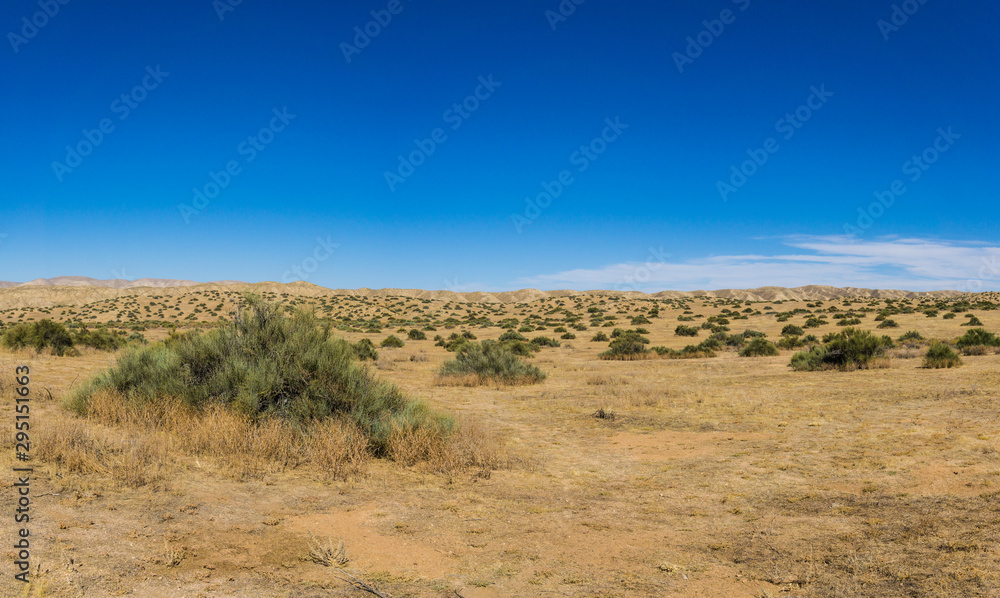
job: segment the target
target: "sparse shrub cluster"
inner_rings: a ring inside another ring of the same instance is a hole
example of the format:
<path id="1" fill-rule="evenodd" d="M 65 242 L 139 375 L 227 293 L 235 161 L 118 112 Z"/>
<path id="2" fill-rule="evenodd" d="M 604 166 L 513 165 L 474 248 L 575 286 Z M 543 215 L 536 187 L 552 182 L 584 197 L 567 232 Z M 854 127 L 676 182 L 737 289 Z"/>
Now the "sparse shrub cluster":
<path id="1" fill-rule="evenodd" d="M 7 329 L 0 340 L 5 347 L 12 349 L 33 349 L 39 352 L 48 349 L 56 356 L 67 356 L 80 355 L 75 346 L 84 346 L 103 351 L 114 351 L 123 347 L 131 341 L 145 342 L 144 337 L 138 332 L 127 338 L 124 331 L 112 331 L 101 325 L 91 330 L 84 326 L 77 326 L 70 330 L 64 324 L 45 319 L 38 322 L 17 324 Z"/>
<path id="2" fill-rule="evenodd" d="M 485 340 L 480 343 L 466 343 L 457 351 L 455 359 L 444 363 L 439 373 L 444 381 L 457 380 L 475 384 L 497 383 L 502 384 L 528 384 L 540 382 L 545 379 L 545 375 L 540 369 L 525 362 L 510 346 L 498 341 Z M 512 341 L 518 343 L 523 341 Z"/>
<path id="3" fill-rule="evenodd" d="M 612 334 L 609 349 L 599 355 L 600 358 L 606 360 L 627 360 L 640 358 L 644 357 L 648 350 L 646 346 L 651 341 L 634 330 L 629 330 L 615 329 Z"/>
<path id="4" fill-rule="evenodd" d="M 869 331 L 847 328 L 841 332 L 827 334 L 823 339 L 823 344 L 814 346 L 810 350 L 794 354 L 790 364 L 796 371 L 810 371 L 831 369 L 848 370 L 873 367 L 879 364 L 878 360 L 884 357 L 885 351 L 895 345 L 889 336 L 878 337 Z"/>

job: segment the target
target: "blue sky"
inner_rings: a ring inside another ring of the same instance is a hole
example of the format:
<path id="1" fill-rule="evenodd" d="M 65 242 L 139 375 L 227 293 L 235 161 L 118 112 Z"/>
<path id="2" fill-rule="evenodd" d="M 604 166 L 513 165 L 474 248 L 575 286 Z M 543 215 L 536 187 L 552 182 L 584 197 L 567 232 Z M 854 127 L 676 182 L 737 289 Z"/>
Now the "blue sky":
<path id="1" fill-rule="evenodd" d="M 58 276 L 309 281 L 332 288 L 383 287 L 470 290 L 541 288 L 677 290 L 812 284 L 890 288 L 979 290 L 1000 288 L 996 171 L 1000 152 L 1000 38 L 995 33 L 1000 5 L 979 1 L 838 2 L 529 0 L 513 3 L 389 0 L 344 3 L 186 0 L 159 3 L 10 0 L 0 10 L 3 134 L 0 138 L 3 219 L 0 223 L 0 281 Z"/>

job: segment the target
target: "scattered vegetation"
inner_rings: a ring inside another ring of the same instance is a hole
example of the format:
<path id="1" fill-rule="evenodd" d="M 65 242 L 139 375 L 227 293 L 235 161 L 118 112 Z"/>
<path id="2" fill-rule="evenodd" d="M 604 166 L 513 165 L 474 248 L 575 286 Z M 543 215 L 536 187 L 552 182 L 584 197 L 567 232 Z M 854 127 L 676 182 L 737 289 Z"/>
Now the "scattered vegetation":
<path id="1" fill-rule="evenodd" d="M 959 366 L 962 362 L 958 354 L 949 346 L 943 343 L 935 343 L 930 346 L 924 358 L 923 367 L 928 368 L 950 368 Z"/>
<path id="2" fill-rule="evenodd" d="M 444 363 L 439 373 L 444 382 L 457 382 L 472 385 L 491 384 L 531 384 L 543 381 L 546 375 L 537 367 L 527 363 L 507 345 L 496 341 L 486 340 L 479 343 L 467 343 L 458 350 L 455 359 Z"/>
<path id="3" fill-rule="evenodd" d="M 884 356 L 885 351 L 894 345 L 893 341 L 887 336 L 878 337 L 869 331 L 848 328 L 840 332 L 830 334 L 824 337 L 823 344 L 812 347 L 809 351 L 794 353 L 790 365 L 797 371 L 809 371 L 835 369 L 846 371 L 861 368 L 877 367 L 885 364 L 880 361 Z"/>

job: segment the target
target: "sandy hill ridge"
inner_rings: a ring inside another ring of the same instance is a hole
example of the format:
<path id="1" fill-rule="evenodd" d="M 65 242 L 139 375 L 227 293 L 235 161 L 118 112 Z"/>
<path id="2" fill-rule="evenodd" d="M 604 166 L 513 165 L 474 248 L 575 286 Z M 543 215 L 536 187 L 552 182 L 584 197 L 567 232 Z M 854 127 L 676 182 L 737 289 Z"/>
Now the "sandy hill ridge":
<path id="1" fill-rule="evenodd" d="M 248 283 L 233 281 L 202 283 L 186 280 L 155 279 L 123 280 L 100 280 L 84 277 L 59 277 L 50 279 L 38 279 L 26 283 L 0 282 L 0 309 L 62 305 L 80 305 L 123 296 L 176 296 L 194 292 L 211 290 L 264 293 L 285 293 L 306 297 L 335 296 L 372 297 L 400 297 L 468 303 L 524 303 L 553 297 L 598 296 L 617 296 L 638 299 L 663 299 L 701 296 L 756 301 L 801 300 L 832 300 L 848 297 L 893 299 L 926 297 L 945 298 L 963 295 L 958 291 L 941 291 L 921 292 L 813 285 L 794 288 L 764 287 L 753 289 L 726 289 L 711 291 L 665 291 L 653 292 L 594 290 L 589 291 L 524 289 L 506 292 L 456 292 L 444 290 L 394 289 L 331 289 L 304 282 L 284 284 L 274 282 Z"/>

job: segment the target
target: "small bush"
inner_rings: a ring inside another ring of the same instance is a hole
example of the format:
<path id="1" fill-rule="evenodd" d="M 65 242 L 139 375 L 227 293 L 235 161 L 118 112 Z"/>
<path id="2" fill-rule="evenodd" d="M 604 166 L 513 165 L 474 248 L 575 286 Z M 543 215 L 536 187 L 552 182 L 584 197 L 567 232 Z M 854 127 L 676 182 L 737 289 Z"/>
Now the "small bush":
<path id="1" fill-rule="evenodd" d="M 633 331 L 622 331 L 614 335 L 609 345 L 609 349 L 598 356 L 602 359 L 609 360 L 624 360 L 640 358 L 648 352 L 646 346 L 650 340 Z"/>
<path id="2" fill-rule="evenodd" d="M 682 325 L 678 325 L 675 329 L 675 335 L 678 336 L 694 337 L 698 335 L 699 331 L 697 327 L 686 326 Z"/>
<path id="3" fill-rule="evenodd" d="M 960 326 L 982 326 L 983 324 L 981 320 L 977 317 L 975 315 L 967 314 L 968 320 Z"/>
<path id="4" fill-rule="evenodd" d="M 391 335 L 386 338 L 380 343 L 380 347 L 385 348 L 400 348 L 404 346 L 404 342 L 400 339 L 394 335 Z"/>
<path id="5" fill-rule="evenodd" d="M 377 350 L 373 342 L 370 339 L 364 338 L 359 341 L 350 345 L 356 357 L 361 361 L 371 360 L 375 362 L 378 358 Z"/>
<path id="6" fill-rule="evenodd" d="M 751 340 L 746 345 L 739 353 L 739 357 L 751 357 L 772 356 L 779 355 L 779 350 L 773 343 L 761 337 L 756 337 Z"/>
<path id="7" fill-rule="evenodd" d="M 415 341 L 426 340 L 426 335 L 423 331 L 415 329 L 411 329 L 408 333 L 408 340 Z"/>
<path id="8" fill-rule="evenodd" d="M 607 334 L 602 331 L 598 331 L 591 339 L 590 338 L 591 342 L 608 342 L 609 338 Z"/>
<path id="9" fill-rule="evenodd" d="M 907 332 L 900 336 L 898 340 L 901 342 L 913 341 L 917 341 L 924 340 L 924 337 L 917 331 L 912 330 Z"/>
<path id="10" fill-rule="evenodd" d="M 776 346 L 781 349 L 785 349 L 790 350 L 805 346 L 806 344 L 800 336 L 784 336 L 776 342 Z"/>
<path id="11" fill-rule="evenodd" d="M 877 327 L 877 328 L 881 329 L 892 328 L 898 328 L 900 324 L 891 319 L 886 319 L 881 321 Z"/>
<path id="12" fill-rule="evenodd" d="M 869 331 L 848 328 L 841 332 L 824 336 L 824 344 L 815 346 L 808 351 L 797 353 L 793 355 L 790 365 L 797 371 L 809 371 L 829 369 L 839 369 L 845 371 L 858 368 L 869 367 L 874 364 L 876 359 L 884 356 L 886 350 L 895 345 L 889 336 L 878 337 Z"/>
<path id="13" fill-rule="evenodd" d="M 781 336 L 800 336 L 804 334 L 803 328 L 792 324 L 784 326 L 781 332 Z"/>
<path id="14" fill-rule="evenodd" d="M 563 334 L 560 337 L 560 339 L 565 340 L 572 340 L 576 338 L 576 335 L 568 332 Z"/>
<path id="15" fill-rule="evenodd" d="M 949 368 L 961 365 L 961 360 L 957 353 L 949 346 L 943 343 L 934 343 L 928 350 L 924 358 L 923 367 L 928 368 Z"/>
<path id="16" fill-rule="evenodd" d="M 533 338 L 530 342 L 535 345 L 541 347 L 558 347 L 562 344 L 559 341 L 545 336 L 540 336 Z"/>
<path id="17" fill-rule="evenodd" d="M 996 335 L 981 328 L 976 328 L 967 331 L 964 335 L 957 340 L 956 344 L 959 349 L 964 349 L 971 346 L 980 345 L 991 347 L 996 347 L 1000 346 L 1000 339 Z"/>
<path id="18" fill-rule="evenodd" d="M 521 334 L 513 330 L 507 330 L 499 337 L 499 341 L 527 341 L 527 338 Z"/>
<path id="19" fill-rule="evenodd" d="M 467 378 L 474 378 L 476 383 L 529 384 L 540 382 L 545 379 L 545 375 L 540 369 L 525 362 L 507 346 L 495 341 L 486 340 L 479 343 L 468 343 L 458 351 L 454 360 L 447 361 L 442 367 L 439 373 L 444 378 L 462 377 Z"/>

